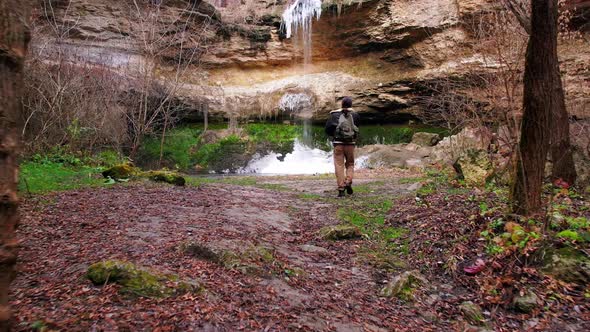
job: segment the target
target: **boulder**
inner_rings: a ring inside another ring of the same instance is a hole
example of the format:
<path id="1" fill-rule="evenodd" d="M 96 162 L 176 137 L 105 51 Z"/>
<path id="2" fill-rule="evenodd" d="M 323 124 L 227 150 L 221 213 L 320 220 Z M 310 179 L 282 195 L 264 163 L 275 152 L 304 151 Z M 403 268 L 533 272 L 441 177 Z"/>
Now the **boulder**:
<path id="1" fill-rule="evenodd" d="M 443 138 L 434 148 L 432 152 L 431 158 L 434 162 L 438 162 L 446 164 L 454 164 L 461 155 L 470 150 L 478 150 L 487 151 L 492 141 L 493 135 L 489 129 L 485 128 L 481 128 L 467 127 L 457 134 Z"/>
<path id="2" fill-rule="evenodd" d="M 413 136 L 411 142 L 418 145 L 422 146 L 426 146 L 428 147 L 436 145 L 440 140 L 441 139 L 439 134 L 434 133 L 422 132 L 416 132 Z"/>
<path id="3" fill-rule="evenodd" d="M 319 233 L 322 238 L 326 240 L 339 240 L 359 238 L 362 235 L 360 230 L 358 227 L 351 225 L 337 225 L 333 226 L 328 226 L 321 229 Z"/>
<path id="4" fill-rule="evenodd" d="M 471 301 L 466 301 L 461 303 L 459 307 L 460 311 L 468 322 L 475 325 L 480 325 L 483 323 L 484 319 L 482 312 L 481 306 L 475 304 Z"/>
<path id="5" fill-rule="evenodd" d="M 143 176 L 153 181 L 158 182 L 163 182 L 179 186 L 184 186 L 186 182 L 184 177 L 175 172 L 164 170 L 160 170 L 158 171 L 150 171 L 142 173 L 142 177 Z"/>
<path id="6" fill-rule="evenodd" d="M 383 167 L 388 168 L 394 167 L 405 168 L 422 168 L 426 166 L 425 158 L 429 156 L 432 150 L 432 147 L 424 147 L 411 143 L 409 144 L 381 145 L 372 145 L 359 148 L 357 154 L 359 157 L 365 157 L 364 166 L 370 168 L 379 168 Z"/>
<path id="7" fill-rule="evenodd" d="M 129 163 L 122 164 L 116 165 L 102 172 L 103 177 L 107 178 L 111 178 L 115 180 L 128 179 L 133 176 L 139 174 L 140 170 Z"/>
<path id="8" fill-rule="evenodd" d="M 552 276 L 557 279 L 567 282 L 576 283 L 582 285 L 588 285 L 590 282 L 590 259 L 582 252 L 576 249 L 569 247 L 558 249 L 549 249 L 544 251 L 545 257 L 542 272 Z"/>
<path id="9" fill-rule="evenodd" d="M 535 309 L 539 307 L 539 299 L 537 295 L 532 291 L 528 291 L 526 295 L 522 296 L 516 296 L 513 300 L 513 307 L 518 311 L 524 313 L 531 313 Z"/>
<path id="10" fill-rule="evenodd" d="M 487 151 L 471 149 L 464 152 L 459 158 L 454 165 L 455 169 L 460 176 L 465 180 L 466 184 L 473 186 L 484 186 L 489 177 L 493 174 L 494 170 L 492 162 L 487 152 Z"/>
<path id="11" fill-rule="evenodd" d="M 412 297 L 413 290 L 418 286 L 427 284 L 429 282 L 417 271 L 408 271 L 396 276 L 381 290 L 381 295 L 385 297 L 396 297 L 405 300 L 410 300 Z"/>

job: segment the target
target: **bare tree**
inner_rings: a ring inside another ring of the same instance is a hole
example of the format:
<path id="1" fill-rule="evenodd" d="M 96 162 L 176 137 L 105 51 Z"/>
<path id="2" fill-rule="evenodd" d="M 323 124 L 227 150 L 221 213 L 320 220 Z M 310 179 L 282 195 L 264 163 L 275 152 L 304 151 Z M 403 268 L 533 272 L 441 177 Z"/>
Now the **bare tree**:
<path id="1" fill-rule="evenodd" d="M 569 118 L 565 102 L 565 95 L 559 65 L 555 66 L 554 79 L 555 84 L 550 93 L 553 94 L 554 101 L 553 108 L 551 112 L 551 123 L 553 124 L 551 132 L 551 158 L 553 163 L 552 172 L 553 179 L 561 179 L 571 184 L 575 182 L 577 175 L 573 158 L 573 151 L 570 140 L 570 127 Z M 530 34 L 532 33 L 531 18 L 531 9 L 529 0 L 502 0 L 503 4 L 514 14 L 524 29 Z M 556 10 L 559 14 L 559 7 L 556 3 Z M 565 6 L 565 2 L 561 1 L 561 6 Z"/>
<path id="2" fill-rule="evenodd" d="M 17 184 L 18 178 L 18 171 L 17 154 L 20 140 L 19 119 L 22 110 L 21 97 L 23 86 L 23 74 L 24 60 L 30 38 L 27 21 L 28 17 L 27 1 L 18 0 L 0 0 L 0 226 L 2 230 L 0 234 L 0 331 L 8 331 L 11 317 L 10 309 L 8 305 L 8 294 L 9 286 L 15 274 L 14 268 L 17 256 L 17 241 L 15 237 L 15 230 L 19 221 L 17 210 L 18 206 Z"/>
<path id="3" fill-rule="evenodd" d="M 523 114 L 521 138 L 517 153 L 517 160 L 515 181 L 512 193 L 514 213 L 526 215 L 539 212 L 542 207 L 541 199 L 546 159 L 549 148 L 550 136 L 550 126 L 551 113 L 558 102 L 555 92 L 560 85 L 555 74 L 558 66 L 557 49 L 557 21 L 558 11 L 557 0 L 535 0 L 532 5 L 531 30 L 526 56 L 524 80 Z"/>

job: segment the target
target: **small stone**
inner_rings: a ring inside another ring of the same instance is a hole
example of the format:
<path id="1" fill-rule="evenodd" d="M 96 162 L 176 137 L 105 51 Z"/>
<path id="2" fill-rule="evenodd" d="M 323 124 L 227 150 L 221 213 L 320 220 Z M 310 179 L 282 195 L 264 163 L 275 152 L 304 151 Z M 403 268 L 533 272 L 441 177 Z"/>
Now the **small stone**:
<path id="1" fill-rule="evenodd" d="M 477 325 L 481 325 L 484 319 L 483 316 L 481 307 L 475 304 L 471 301 L 464 301 L 459 307 L 462 313 L 465 318 L 469 323 Z"/>
<path id="2" fill-rule="evenodd" d="M 537 295 L 533 292 L 529 291 L 526 295 L 522 296 L 516 296 L 513 301 L 513 305 L 516 310 L 525 313 L 530 313 L 539 306 L 539 299 Z"/>

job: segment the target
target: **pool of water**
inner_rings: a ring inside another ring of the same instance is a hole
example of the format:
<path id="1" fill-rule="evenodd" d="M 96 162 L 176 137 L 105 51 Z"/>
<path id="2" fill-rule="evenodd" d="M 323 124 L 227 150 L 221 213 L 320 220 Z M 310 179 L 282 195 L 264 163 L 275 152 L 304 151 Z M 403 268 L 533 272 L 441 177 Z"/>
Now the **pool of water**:
<path id="1" fill-rule="evenodd" d="M 235 173 L 246 174 L 283 174 L 287 175 L 300 174 L 322 174 L 334 172 L 332 146 L 325 134 L 323 126 L 302 126 L 300 136 L 296 138 L 290 152 L 277 152 L 273 151 L 263 154 L 258 153 L 253 156 L 246 166 L 239 169 Z M 361 132 L 358 142 L 359 146 L 378 144 L 394 144 L 410 142 L 414 133 L 421 131 L 435 132 L 445 134 L 444 130 L 427 126 L 393 125 L 372 125 L 360 127 Z M 356 168 L 362 168 L 365 162 L 364 158 L 356 158 Z"/>

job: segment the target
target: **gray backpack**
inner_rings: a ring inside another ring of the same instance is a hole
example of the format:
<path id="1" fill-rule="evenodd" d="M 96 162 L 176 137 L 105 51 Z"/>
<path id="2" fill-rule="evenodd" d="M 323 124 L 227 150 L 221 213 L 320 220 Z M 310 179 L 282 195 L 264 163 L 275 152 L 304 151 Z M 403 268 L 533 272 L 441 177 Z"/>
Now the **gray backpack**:
<path id="1" fill-rule="evenodd" d="M 349 113 L 347 118 L 343 112 L 339 118 L 338 124 L 336 128 L 335 135 L 335 139 L 340 141 L 347 142 L 353 142 L 357 138 L 359 130 L 357 126 L 355 125 L 352 113 Z"/>

